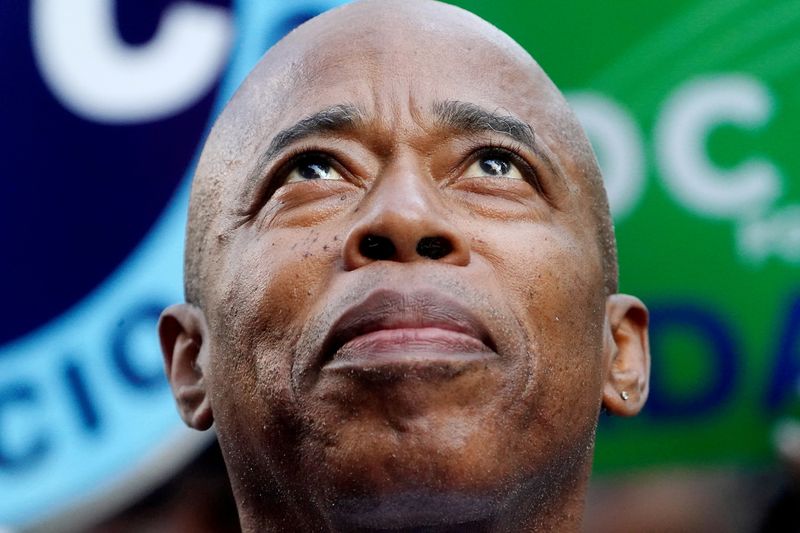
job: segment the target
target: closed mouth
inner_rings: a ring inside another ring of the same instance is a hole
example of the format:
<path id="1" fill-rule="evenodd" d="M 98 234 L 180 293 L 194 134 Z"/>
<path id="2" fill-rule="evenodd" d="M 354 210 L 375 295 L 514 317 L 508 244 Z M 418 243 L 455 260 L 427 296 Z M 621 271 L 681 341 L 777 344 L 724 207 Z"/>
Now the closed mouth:
<path id="1" fill-rule="evenodd" d="M 434 292 L 420 292 L 404 293 L 387 290 L 379 290 L 372 293 L 359 303 L 345 311 L 332 327 L 323 344 L 321 357 L 323 369 L 333 371 L 348 371 L 361 370 L 375 373 L 400 367 L 404 370 L 417 369 L 430 366 L 442 368 L 467 365 L 496 356 L 496 346 L 486 327 L 472 312 L 458 302 Z"/>

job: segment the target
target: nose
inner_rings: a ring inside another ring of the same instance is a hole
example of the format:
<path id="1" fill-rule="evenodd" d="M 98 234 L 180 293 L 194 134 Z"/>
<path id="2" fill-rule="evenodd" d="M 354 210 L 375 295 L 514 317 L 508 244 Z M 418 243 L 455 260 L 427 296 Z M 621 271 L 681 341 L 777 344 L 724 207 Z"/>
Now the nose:
<path id="1" fill-rule="evenodd" d="M 431 260 L 464 267 L 470 263 L 470 251 L 467 238 L 456 226 L 452 218 L 452 213 L 445 208 L 444 201 L 436 184 L 428 177 L 408 166 L 395 165 L 378 177 L 360 205 L 357 213 L 359 217 L 344 242 L 344 265 L 346 270 L 353 270 L 377 261 L 409 262 Z"/>

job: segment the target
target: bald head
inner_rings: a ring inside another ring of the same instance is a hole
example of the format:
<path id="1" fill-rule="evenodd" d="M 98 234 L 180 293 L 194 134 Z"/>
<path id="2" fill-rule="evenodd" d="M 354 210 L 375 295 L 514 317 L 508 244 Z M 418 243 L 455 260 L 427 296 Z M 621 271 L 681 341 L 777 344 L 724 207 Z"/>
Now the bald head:
<path id="1" fill-rule="evenodd" d="M 264 56 L 220 116 L 203 150 L 192 189 L 186 253 L 186 303 L 164 311 L 159 330 L 172 387 L 185 422 L 201 430 L 215 423 L 245 531 L 287 530 L 578 531 L 600 406 L 625 417 L 636 414 L 647 397 L 647 311 L 637 298 L 616 294 L 616 257 L 608 207 L 596 161 L 586 138 L 560 92 L 525 51 L 499 30 L 461 9 L 429 0 L 363 1 L 328 12 L 293 31 Z"/>
<path id="2" fill-rule="evenodd" d="M 185 257 L 185 289 L 187 301 L 202 305 L 207 290 L 213 290 L 217 260 L 227 233 L 240 221 L 244 207 L 241 197 L 254 192 L 253 167 L 264 167 L 263 157 L 278 134 L 296 122 L 337 105 L 374 117 L 388 125 L 398 113 L 425 114 L 441 102 L 458 101 L 474 103 L 495 116 L 510 116 L 530 127 L 541 145 L 557 151 L 546 164 L 556 165 L 572 178 L 568 186 L 585 200 L 581 212 L 591 219 L 595 242 L 602 256 L 605 289 L 608 295 L 617 292 L 616 248 L 606 195 L 596 160 L 587 139 L 559 90 L 527 52 L 507 35 L 471 13 L 447 4 L 426 0 L 368 0 L 349 4 L 325 13 L 297 27 L 264 55 L 219 117 L 206 143 L 193 181 Z M 338 87 L 340 91 L 333 99 L 329 89 Z"/>

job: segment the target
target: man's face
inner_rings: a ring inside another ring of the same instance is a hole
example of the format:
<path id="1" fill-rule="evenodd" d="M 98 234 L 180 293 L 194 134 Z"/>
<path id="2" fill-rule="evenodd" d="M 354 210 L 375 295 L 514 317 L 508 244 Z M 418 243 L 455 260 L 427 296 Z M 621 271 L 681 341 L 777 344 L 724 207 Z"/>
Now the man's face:
<path id="1" fill-rule="evenodd" d="M 534 497 L 543 503 L 567 486 L 585 482 L 608 364 L 602 262 L 583 174 L 558 121 L 564 110 L 555 90 L 526 57 L 477 35 L 432 27 L 407 44 L 402 27 L 383 31 L 349 29 L 344 36 L 317 20 L 321 44 L 296 38 L 280 45 L 281 60 L 267 58 L 237 96 L 204 155 L 204 166 L 223 176 L 222 211 L 212 227 L 214 251 L 204 305 L 209 332 L 207 361 L 202 361 L 205 388 L 233 481 L 251 495 L 273 483 L 287 499 L 302 493 L 322 509 L 353 515 L 366 524 L 388 509 L 414 509 L 423 520 L 446 512 L 478 517 L 496 503 Z"/>

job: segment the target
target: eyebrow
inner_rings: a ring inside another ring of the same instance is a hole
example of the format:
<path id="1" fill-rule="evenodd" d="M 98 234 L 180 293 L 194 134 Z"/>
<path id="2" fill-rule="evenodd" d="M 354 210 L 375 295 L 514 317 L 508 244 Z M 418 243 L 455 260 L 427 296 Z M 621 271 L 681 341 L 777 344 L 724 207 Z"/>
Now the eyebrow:
<path id="1" fill-rule="evenodd" d="M 329 133 L 354 129 L 364 122 L 363 113 L 358 107 L 351 104 L 338 104 L 321 110 L 306 117 L 276 134 L 247 176 L 245 192 L 250 191 L 261 180 L 264 170 L 279 153 L 292 144 L 307 137 L 324 132 Z"/>
<path id="2" fill-rule="evenodd" d="M 533 129 L 529 124 L 511 115 L 491 111 L 473 103 L 455 100 L 446 100 L 433 103 L 432 111 L 438 126 L 466 133 L 500 133 L 510 137 L 526 147 L 539 156 L 551 170 L 555 168 L 550 158 L 537 145 Z M 350 104 L 338 104 L 323 109 L 304 118 L 276 134 L 249 173 L 246 182 L 246 190 L 250 190 L 261 180 L 264 170 L 279 153 L 292 144 L 305 138 L 322 133 L 332 133 L 356 129 L 365 122 L 364 112 L 357 106 Z"/>
<path id="3" fill-rule="evenodd" d="M 450 129 L 472 133 L 500 133 L 510 137 L 533 152 L 553 174 L 563 180 L 563 172 L 550 155 L 539 146 L 533 128 L 527 123 L 508 113 L 493 112 L 475 104 L 468 102 L 453 100 L 437 101 L 433 107 L 433 113 L 437 117 L 439 125 Z"/>
<path id="4" fill-rule="evenodd" d="M 472 103 L 454 100 L 447 100 L 434 103 L 432 109 L 438 125 L 470 133 L 495 132 L 507 135 L 534 151 L 539 153 L 532 127 L 528 124 L 510 115 L 493 112 Z M 323 132 L 327 133 L 355 129 L 364 122 L 364 114 L 357 106 L 350 104 L 338 104 L 319 111 L 302 119 L 293 125 L 277 133 L 259 159 L 259 168 L 269 162 L 288 146 L 306 137 Z"/>
<path id="5" fill-rule="evenodd" d="M 262 156 L 262 160 L 269 161 L 291 144 L 306 137 L 323 132 L 335 132 L 355 128 L 363 122 L 363 114 L 359 108 L 350 104 L 339 104 L 324 109 L 302 119 L 293 125 L 279 132 L 275 136 Z"/>
<path id="6" fill-rule="evenodd" d="M 532 127 L 528 124 L 508 114 L 502 114 L 490 111 L 473 103 L 451 100 L 436 102 L 433 107 L 433 111 L 439 125 L 455 130 L 459 130 L 469 133 L 496 132 L 507 135 L 536 153 L 540 155 Z"/>

